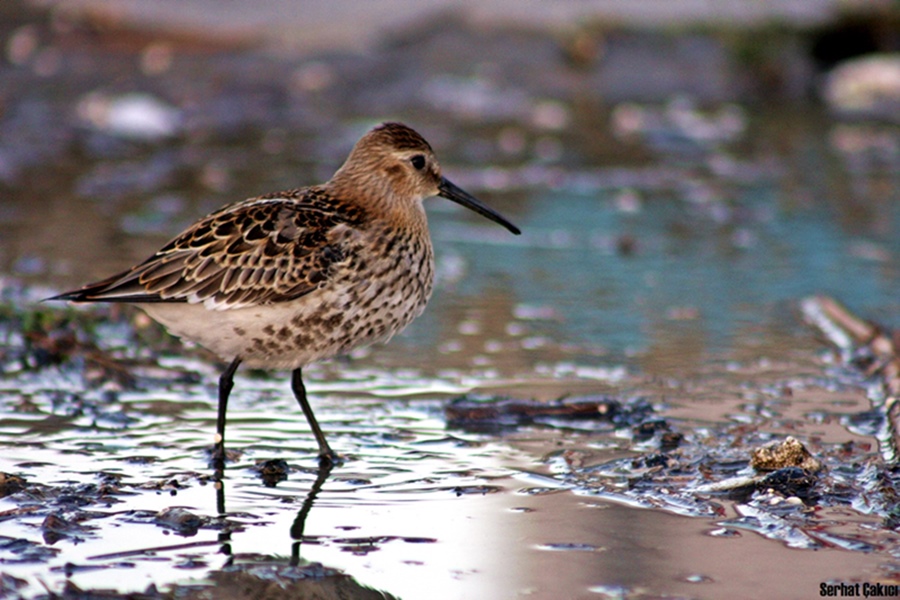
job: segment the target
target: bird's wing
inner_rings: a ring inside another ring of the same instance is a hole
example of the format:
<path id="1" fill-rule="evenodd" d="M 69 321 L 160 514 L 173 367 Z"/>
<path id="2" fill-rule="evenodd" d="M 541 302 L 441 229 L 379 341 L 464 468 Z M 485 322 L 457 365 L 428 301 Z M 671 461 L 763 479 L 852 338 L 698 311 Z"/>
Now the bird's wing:
<path id="1" fill-rule="evenodd" d="M 204 303 L 208 308 L 221 310 L 288 301 L 309 293 L 329 278 L 337 263 L 347 260 L 349 249 L 346 243 L 358 221 L 358 215 L 342 212 L 320 191 L 308 189 L 248 200 L 228 206 L 202 219 L 167 244 L 150 258 L 123 273 L 54 298 L 76 301 L 138 302 L 179 302 Z"/>

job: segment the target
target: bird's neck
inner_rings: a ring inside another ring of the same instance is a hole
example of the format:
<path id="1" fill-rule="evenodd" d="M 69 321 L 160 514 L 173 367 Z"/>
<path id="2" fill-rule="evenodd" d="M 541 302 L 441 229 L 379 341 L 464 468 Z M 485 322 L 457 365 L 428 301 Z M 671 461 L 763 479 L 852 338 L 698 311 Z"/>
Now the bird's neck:
<path id="1" fill-rule="evenodd" d="M 390 178 L 357 176 L 352 172 L 342 173 L 340 169 L 325 186 L 330 195 L 343 200 L 359 204 L 369 215 L 392 224 L 427 230 L 427 223 L 424 209 L 421 200 L 406 197 L 402 190 L 395 189 L 391 182 Z"/>

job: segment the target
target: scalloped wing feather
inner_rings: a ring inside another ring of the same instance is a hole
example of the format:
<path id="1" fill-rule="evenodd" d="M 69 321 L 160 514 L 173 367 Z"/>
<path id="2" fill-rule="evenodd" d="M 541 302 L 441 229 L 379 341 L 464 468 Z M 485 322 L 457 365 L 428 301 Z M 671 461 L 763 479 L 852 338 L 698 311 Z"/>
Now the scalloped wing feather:
<path id="1" fill-rule="evenodd" d="M 123 273 L 57 298 L 78 301 L 171 302 L 203 303 L 208 309 L 223 310 L 289 301 L 309 293 L 319 287 L 347 257 L 346 241 L 363 220 L 354 211 L 346 213 L 340 210 L 343 205 L 315 187 L 250 200 L 228 206 L 204 218 L 167 244 L 151 258 Z"/>

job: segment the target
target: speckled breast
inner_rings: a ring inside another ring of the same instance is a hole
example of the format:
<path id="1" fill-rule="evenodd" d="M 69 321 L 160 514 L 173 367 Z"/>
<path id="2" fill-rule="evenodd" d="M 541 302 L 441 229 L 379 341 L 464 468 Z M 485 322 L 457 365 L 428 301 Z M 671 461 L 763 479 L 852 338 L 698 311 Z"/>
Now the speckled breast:
<path id="1" fill-rule="evenodd" d="M 229 361 L 238 356 L 250 367 L 293 369 L 373 343 L 386 341 L 422 313 L 432 292 L 434 267 L 432 247 L 428 238 L 392 236 L 369 244 L 347 247 L 346 260 L 338 264 L 317 289 L 295 300 L 230 310 L 211 310 L 202 305 L 145 304 L 140 307 L 176 335 L 194 341 Z"/>

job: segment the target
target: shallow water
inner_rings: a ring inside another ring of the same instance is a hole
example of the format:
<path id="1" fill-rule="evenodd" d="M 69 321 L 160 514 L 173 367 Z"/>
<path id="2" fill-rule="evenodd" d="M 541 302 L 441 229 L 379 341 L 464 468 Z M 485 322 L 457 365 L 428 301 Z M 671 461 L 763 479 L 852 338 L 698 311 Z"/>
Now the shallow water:
<path id="1" fill-rule="evenodd" d="M 269 585 L 299 593 L 295 586 L 365 597 L 364 585 L 401 598 L 806 597 L 818 594 L 820 582 L 895 581 L 900 541 L 891 526 L 890 471 L 881 464 L 864 383 L 840 369 L 801 317 L 797 305 L 807 294 L 831 293 L 868 318 L 897 323 L 900 136 L 895 126 L 839 122 L 813 108 L 685 104 L 611 106 L 546 96 L 546 90 L 515 87 L 492 69 L 427 79 L 427 61 L 387 70 L 397 57 L 329 57 L 304 65 L 220 49 L 185 52 L 161 78 L 132 74 L 137 52 L 94 47 L 80 39 L 62 58 L 77 66 L 49 77 L 6 66 L 2 72 L 9 100 L 0 127 L 3 298 L 0 412 L 0 472 L 24 477 L 28 487 L 0 498 L 0 574 L 0 592 L 29 597 L 62 590 L 65 584 L 126 592 L 181 585 L 178 594 L 204 594 L 203 586 Z M 389 95 L 397 112 L 431 139 L 448 177 L 498 208 L 524 231 L 520 238 L 436 198 L 427 204 L 439 264 L 436 294 L 425 314 L 391 343 L 308 369 L 308 386 L 317 415 L 344 464 L 317 483 L 313 439 L 283 375 L 240 372 L 229 408 L 228 445 L 238 453 L 218 491 L 207 464 L 215 417 L 216 363 L 200 351 L 169 341 L 137 314 L 100 310 L 94 338 L 107 356 L 134 376 L 123 380 L 78 351 L 61 364 L 39 365 L 20 329 L 35 309 L 65 311 L 36 300 L 139 261 L 196 217 L 230 200 L 327 178 L 373 117 L 357 108 L 365 98 L 385 104 Z M 763 490 L 728 496 L 696 489 L 746 471 L 750 448 L 795 435 L 830 468 L 809 505 Z M 632 421 L 558 419 L 467 427 L 448 422 L 444 407 L 455 396 L 473 394 L 524 399 L 607 394 L 636 416 Z M 118 97 L 99 80 L 164 96 L 181 111 L 183 134 L 166 140 L 129 140 L 85 122 L 78 110 L 91 90 Z M 349 101 L 304 87 L 316 73 L 349 80 L 361 91 Z M 288 479 L 266 487 L 253 466 L 271 458 L 288 461 Z M 180 531 L 158 513 L 176 506 L 191 512 Z M 391 81 L 377 90 L 360 72 L 368 68 Z M 664 449 L 665 430 L 684 436 L 675 449 Z M 660 471 L 658 460 L 678 463 Z"/>
<path id="2" fill-rule="evenodd" d="M 5 522 L 0 535 L 26 540 L 51 554 L 39 557 L 11 544 L 0 549 L 5 573 L 33 582 L 24 592 L 40 592 L 39 584 L 58 590 L 64 578 L 83 588 L 144 591 L 151 582 L 159 586 L 208 579 L 211 572 L 235 572 L 235 566 L 291 581 L 290 554 L 351 575 L 357 582 L 405 598 L 520 597 L 576 597 L 671 594 L 698 596 L 744 595 L 760 571 L 772 576 L 752 586 L 777 596 L 787 588 L 814 592 L 823 580 L 873 579 L 887 558 L 879 553 L 848 552 L 833 544 L 811 551 L 793 550 L 730 522 L 740 515 L 739 505 L 724 501 L 721 511 L 695 517 L 653 493 L 632 496 L 571 479 L 580 470 L 562 460 L 565 451 L 592 465 L 636 453 L 621 431 L 589 425 L 525 426 L 500 435 L 448 430 L 439 400 L 376 399 L 361 385 L 342 390 L 339 383 L 310 383 L 318 414 L 334 445 L 348 459 L 325 482 L 304 520 L 302 543 L 295 548 L 296 520 L 316 477 L 313 442 L 302 417 L 284 394 L 284 381 L 238 378 L 229 424 L 230 445 L 244 453 L 228 469 L 221 498 L 210 480 L 203 452 L 215 422 L 208 383 L 122 394 L 92 415 L 71 415 L 67 424 L 48 423 L 69 412 L 33 391 L 31 414 L 6 412 L 0 423 L 5 448 L 0 469 L 57 491 L 25 501 L 16 495 L 0 500 L 0 511 L 32 506 L 36 511 Z M 701 394 L 673 394 L 670 412 L 681 431 L 750 413 L 748 406 L 727 401 L 735 392 L 726 378 L 706 391 L 719 396 L 705 401 Z M 861 537 L 875 543 L 878 519 L 846 510 L 822 516 L 821 535 L 831 531 L 836 541 Z M 264 486 L 251 466 L 270 457 L 290 462 L 289 478 L 274 488 Z M 203 523 L 180 534 L 154 520 L 155 513 L 175 506 L 188 510 Z M 803 409 L 840 406 L 843 411 L 866 408 L 852 393 L 813 388 L 816 403 Z M 90 512 L 82 526 L 52 542 L 42 526 L 48 513 L 73 521 L 79 509 Z M 786 412 L 761 427 L 809 438 L 822 433 L 821 424 L 806 426 Z M 78 486 L 98 484 L 116 477 L 116 491 L 98 498 Z M 848 440 L 840 427 L 822 440 L 826 446 Z M 384 396 L 386 390 L 373 380 L 370 390 Z M 899 547 L 896 540 L 886 539 L 882 550 Z M 128 424 L 103 418 L 125 414 Z M 706 407 L 701 421 L 688 413 Z M 58 381 L 52 390 L 65 389 L 67 381 Z"/>

